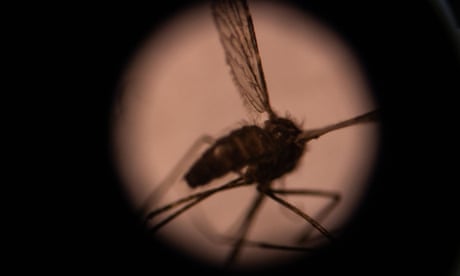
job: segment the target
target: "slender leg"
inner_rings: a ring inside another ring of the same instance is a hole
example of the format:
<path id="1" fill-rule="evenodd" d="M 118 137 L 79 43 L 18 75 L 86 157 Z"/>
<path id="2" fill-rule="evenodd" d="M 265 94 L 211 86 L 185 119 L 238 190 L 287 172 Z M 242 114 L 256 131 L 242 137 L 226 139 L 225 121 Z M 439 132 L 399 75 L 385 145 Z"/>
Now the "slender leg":
<path id="1" fill-rule="evenodd" d="M 236 240 L 230 253 L 226 261 L 225 267 L 228 267 L 232 265 L 236 259 L 236 258 L 241 250 L 243 244 L 246 236 L 248 232 L 258 210 L 266 196 L 262 193 L 258 193 L 256 197 L 253 201 L 238 231 Z"/>
<path id="2" fill-rule="evenodd" d="M 314 247 L 297 246 L 283 245 L 254 240 L 244 239 L 243 242 L 243 246 L 253 247 L 260 248 L 275 250 L 295 251 L 304 252 L 311 252 L 316 250 L 316 248 Z M 235 240 L 229 237 L 222 237 L 227 240 L 224 242 L 229 242 Z M 318 239 L 316 237 L 311 239 L 312 240 Z"/>
<path id="3" fill-rule="evenodd" d="M 185 211 L 192 207 L 206 198 L 218 192 L 219 192 L 243 186 L 252 185 L 252 183 L 247 183 L 243 178 L 238 178 L 222 186 L 201 192 L 182 198 L 164 206 L 148 213 L 146 216 L 145 221 L 146 223 L 153 218 L 158 215 L 169 210 L 177 207 L 188 202 L 190 202 L 178 210 L 168 216 L 150 229 L 151 233 L 156 231 L 176 217 Z"/>
<path id="4" fill-rule="evenodd" d="M 314 219 L 308 215 L 303 212 L 299 209 L 285 200 L 277 196 L 269 189 L 258 186 L 258 190 L 268 196 L 275 201 L 284 206 L 296 214 L 303 218 L 308 222 L 322 234 L 331 241 L 334 240 L 333 236 L 318 222 Z"/>
<path id="5" fill-rule="evenodd" d="M 307 189 L 270 189 L 271 192 L 275 194 L 288 195 L 301 195 L 318 196 L 331 198 L 331 202 L 324 208 L 320 212 L 316 219 L 318 223 L 322 220 L 333 210 L 340 200 L 340 194 L 336 192 Z M 234 237 L 218 234 L 218 231 L 212 228 L 210 223 L 205 220 L 203 223 L 204 216 L 200 216 L 200 218 L 195 218 L 201 220 L 202 223 L 195 223 L 197 228 L 203 235 L 211 241 L 216 243 L 229 244 L 235 245 L 238 240 Z M 314 247 L 297 246 L 283 245 L 254 240 L 244 239 L 243 238 L 241 246 L 248 247 L 252 247 L 276 250 L 278 250 L 308 252 L 315 251 Z M 300 243 L 307 240 L 313 242 L 323 239 L 323 236 L 315 237 L 310 237 L 315 228 L 309 227 L 306 233 L 301 236 L 296 243 Z M 285 208 L 283 204 L 283 208 Z"/>
<path id="6" fill-rule="evenodd" d="M 314 250 L 314 248 L 303 247 L 299 246 L 290 246 L 277 244 L 254 240 L 246 239 L 242 239 L 242 246 L 278 250 L 295 251 L 308 252 Z M 214 243 L 229 244 L 236 245 L 236 238 L 224 235 L 216 234 L 218 232 L 214 231 L 213 232 L 199 229 L 203 234 L 207 238 Z"/>
<path id="7" fill-rule="evenodd" d="M 191 158 L 194 157 L 201 147 L 205 144 L 211 144 L 215 141 L 211 136 L 207 135 L 203 135 L 197 139 L 175 166 L 162 182 L 156 187 L 154 191 L 150 193 L 142 206 L 141 211 L 142 215 L 145 215 L 148 211 L 149 213 L 152 203 L 163 196 L 173 185 L 173 184 L 177 183 L 179 179 L 184 173 L 190 165 L 192 161 Z"/>
<path id="8" fill-rule="evenodd" d="M 234 236 L 222 234 L 211 226 L 212 224 L 205 219 L 205 216 L 201 216 L 194 219 L 193 221 L 197 230 L 201 232 L 203 237 L 207 238 L 211 242 L 216 244 L 235 245 L 237 240 Z M 267 249 L 278 250 L 308 252 L 314 251 L 315 247 L 296 246 L 277 244 L 258 240 L 248 239 L 243 239 L 241 246 Z M 314 241 L 323 239 L 323 235 L 318 237 L 313 237 L 307 240 Z M 313 227 L 308 229 L 314 229 Z"/>
<path id="9" fill-rule="evenodd" d="M 283 189 L 270 189 L 270 191 L 276 194 L 289 195 L 299 195 L 318 196 L 330 198 L 331 200 L 319 213 L 314 219 L 319 223 L 324 220 L 337 205 L 341 198 L 339 193 L 335 192 L 319 190 L 303 189 L 291 189 L 287 190 Z M 312 233 L 315 228 L 308 228 L 306 232 L 297 240 L 298 244 L 304 242 L 309 239 Z"/>

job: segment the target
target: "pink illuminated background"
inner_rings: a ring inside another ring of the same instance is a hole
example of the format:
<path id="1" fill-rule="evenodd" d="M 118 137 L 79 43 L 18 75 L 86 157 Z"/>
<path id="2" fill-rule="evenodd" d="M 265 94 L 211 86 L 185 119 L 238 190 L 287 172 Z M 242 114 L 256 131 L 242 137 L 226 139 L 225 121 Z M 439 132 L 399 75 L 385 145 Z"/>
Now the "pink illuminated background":
<path id="1" fill-rule="evenodd" d="M 231 77 L 211 14 L 210 7 L 206 5 L 187 10 L 173 18 L 149 38 L 132 61 L 123 78 L 124 89 L 121 100 L 115 108 L 114 132 L 120 173 L 134 208 L 138 209 L 147 204 L 152 209 L 193 192 L 183 180 L 178 181 L 160 201 L 146 202 L 155 187 L 164 179 L 200 135 L 207 134 L 217 138 L 246 123 L 253 123 L 244 107 Z M 362 71 L 352 53 L 339 36 L 308 15 L 287 6 L 270 2 L 251 2 L 250 6 L 272 107 L 281 116 L 288 114 L 305 129 L 317 128 L 359 115 L 377 108 Z M 370 123 L 338 130 L 310 142 L 297 170 L 283 179 L 285 187 L 319 189 L 339 192 L 343 199 L 322 224 L 329 230 L 339 230 L 352 214 L 363 195 L 369 175 L 372 171 L 377 151 L 378 124 Z M 216 195 L 181 216 L 160 230 L 156 236 L 169 242 L 171 246 L 203 261 L 218 265 L 222 264 L 230 249 L 228 244 L 216 243 L 205 231 L 230 236 L 256 192 L 253 185 Z M 308 227 L 307 223 L 267 199 L 250 233 L 250 239 L 289 245 Z M 243 249 L 237 265 L 255 265 L 282 262 L 299 255 L 299 253 L 255 248 Z M 313 217 L 329 201 L 324 198 L 289 195 L 288 200 Z M 214 187 L 236 177 L 233 173 L 214 182 Z M 190 157 L 191 162 L 199 157 L 197 153 Z"/>

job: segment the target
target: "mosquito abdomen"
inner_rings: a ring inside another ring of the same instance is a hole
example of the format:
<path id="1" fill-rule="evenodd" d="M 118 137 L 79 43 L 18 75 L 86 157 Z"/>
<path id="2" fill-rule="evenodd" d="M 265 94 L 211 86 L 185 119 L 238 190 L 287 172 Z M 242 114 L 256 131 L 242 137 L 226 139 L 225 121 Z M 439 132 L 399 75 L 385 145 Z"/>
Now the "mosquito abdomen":
<path id="1" fill-rule="evenodd" d="M 232 171 L 238 171 L 245 166 L 264 157 L 265 155 L 269 155 L 272 144 L 271 140 L 260 127 L 254 125 L 252 126 L 245 126 L 232 132 L 228 135 L 216 141 L 214 145 L 207 149 L 203 154 L 190 169 L 184 177 L 190 187 L 195 187 L 207 184 L 214 179 L 222 176 Z"/>

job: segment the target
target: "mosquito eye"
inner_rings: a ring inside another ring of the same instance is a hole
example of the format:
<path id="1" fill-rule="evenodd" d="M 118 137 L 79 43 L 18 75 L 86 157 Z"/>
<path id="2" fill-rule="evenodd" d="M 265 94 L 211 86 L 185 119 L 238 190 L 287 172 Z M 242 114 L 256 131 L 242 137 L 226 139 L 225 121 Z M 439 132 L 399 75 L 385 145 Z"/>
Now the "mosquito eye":
<path id="1" fill-rule="evenodd" d="M 282 138 L 284 136 L 283 132 L 279 131 L 276 131 L 275 133 L 275 137 L 278 138 Z"/>

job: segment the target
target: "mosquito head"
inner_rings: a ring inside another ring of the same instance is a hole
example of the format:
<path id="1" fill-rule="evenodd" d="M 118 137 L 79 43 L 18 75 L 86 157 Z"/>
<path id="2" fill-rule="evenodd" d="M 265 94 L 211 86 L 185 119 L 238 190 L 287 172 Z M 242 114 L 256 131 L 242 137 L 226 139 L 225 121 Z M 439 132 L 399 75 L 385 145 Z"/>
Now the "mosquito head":
<path id="1" fill-rule="evenodd" d="M 279 118 L 272 119 L 265 121 L 264 128 L 278 143 L 287 144 L 293 143 L 296 141 L 297 137 L 302 131 L 295 125 L 293 121 L 285 118 L 281 118 L 277 117 Z"/>

